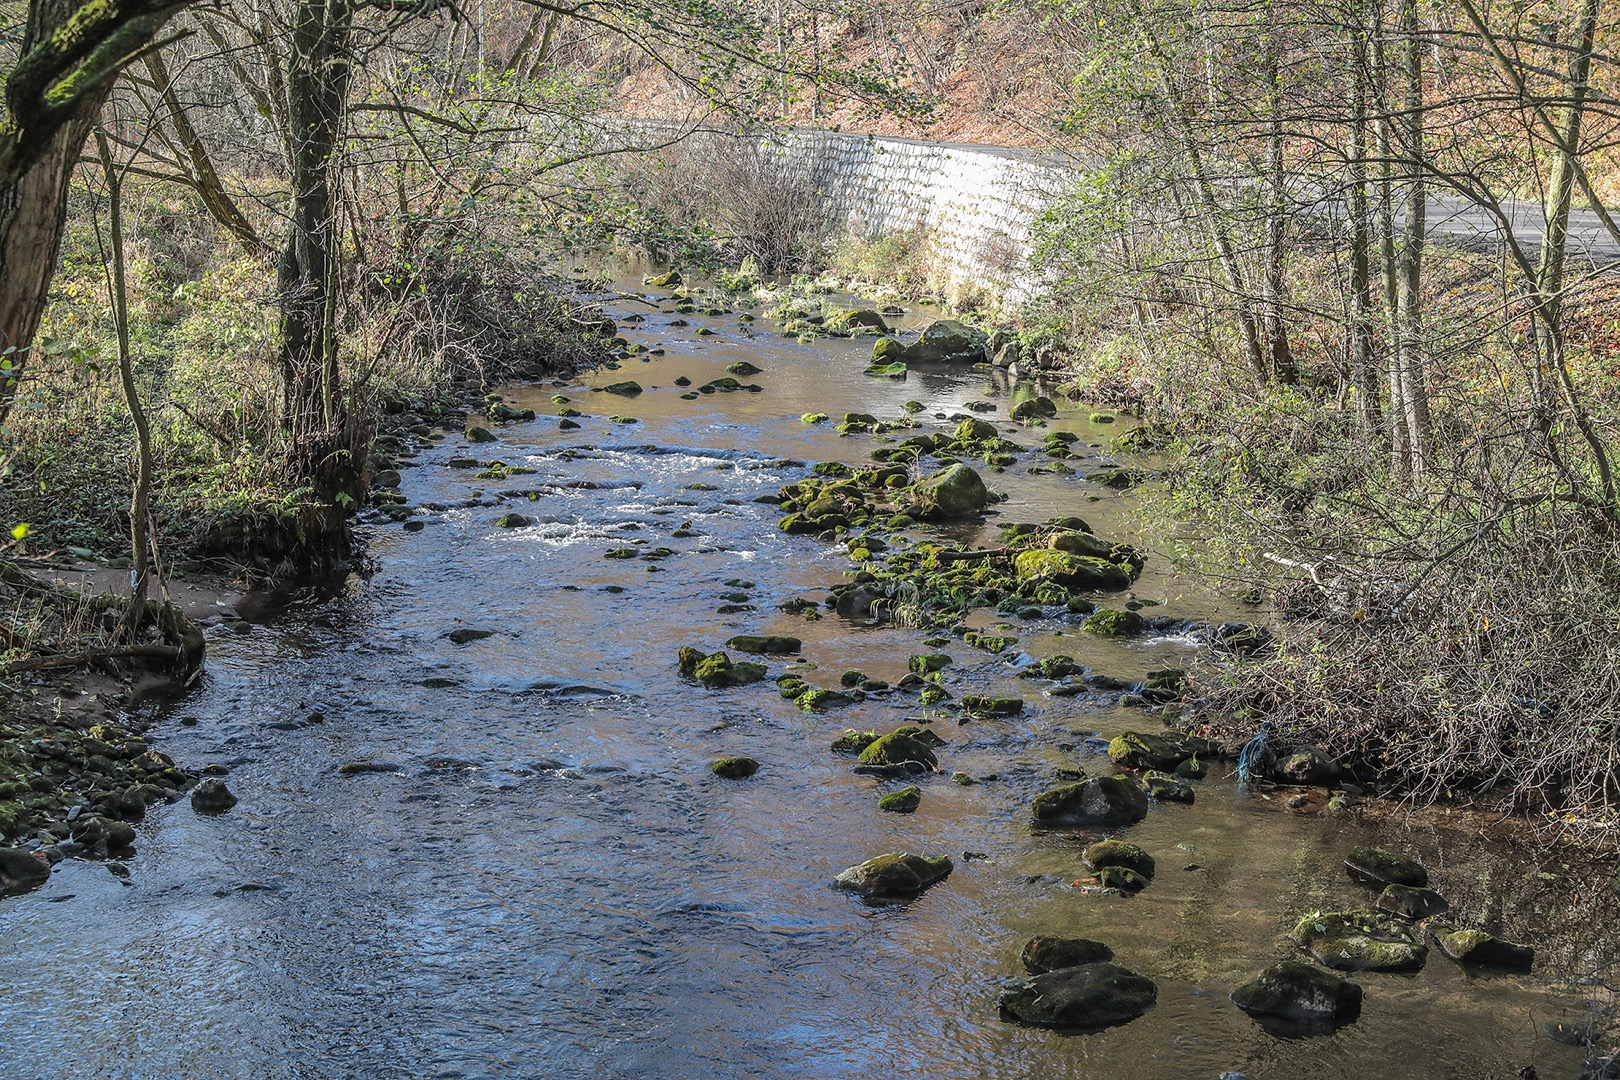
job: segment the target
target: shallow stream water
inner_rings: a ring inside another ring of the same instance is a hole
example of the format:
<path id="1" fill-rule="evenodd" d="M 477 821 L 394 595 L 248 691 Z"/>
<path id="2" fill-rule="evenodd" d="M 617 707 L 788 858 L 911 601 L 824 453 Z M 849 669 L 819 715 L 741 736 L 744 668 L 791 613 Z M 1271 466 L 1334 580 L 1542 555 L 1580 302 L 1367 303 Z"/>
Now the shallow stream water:
<path id="1" fill-rule="evenodd" d="M 878 796 L 903 784 L 858 776 L 827 745 L 846 726 L 887 729 L 917 711 L 902 694 L 808 716 L 766 684 L 711 692 L 677 678 L 678 647 L 718 648 L 734 633 L 797 634 L 822 686 L 850 667 L 894 682 L 923 634 L 779 613 L 791 597 L 823 598 L 850 565 L 842 547 L 776 532 L 776 508 L 753 502 L 826 460 L 865 463 L 873 441 L 799 421 L 807 411 L 895 416 L 914 398 L 925 430 L 942 428 L 972 400 L 989 400 L 1013 440 L 1038 447 L 1041 434 L 1006 421 L 1012 388 L 987 371 L 914 373 L 904 382 L 862 377 L 869 341 L 788 342 L 765 320 L 684 316 L 627 298 L 613 312 L 647 316 L 627 334 L 667 353 L 555 386 L 509 387 L 506 400 L 543 416 L 498 428 L 499 442 L 470 448 L 458 432 L 422 453 L 403 481 L 412 503 L 459 507 L 423 513 L 420 532 L 379 525 L 370 536 L 378 571 L 332 595 L 266 604 L 250 634 L 213 636 L 205 680 L 183 700 L 156 705 L 155 745 L 186 764 L 224 763 L 240 806 L 209 819 L 182 803 L 149 814 L 126 883 L 92 862 L 65 862 L 41 891 L 0 903 L 0 1077 L 1089 1077 L 1507 1077 L 1534 1061 L 1543 1077 L 1576 1076 L 1581 1053 L 1538 1037 L 1541 1020 L 1580 1018 L 1583 998 L 1565 985 L 1606 948 L 1609 926 L 1591 919 L 1593 882 L 1571 879 L 1557 852 L 1492 843 L 1434 816 L 1421 827 L 1298 814 L 1213 772 L 1192 806 L 1160 805 L 1123 833 L 1158 857 L 1158 878 L 1137 898 L 1094 897 L 1072 887 L 1089 833 L 1035 833 L 1027 803 L 1062 766 L 1107 769 L 1095 738 L 1159 723 L 1103 697 L 1046 698 L 1001 658 L 952 642 L 951 691 L 1025 694 L 1026 716 L 942 727 L 941 767 L 912 816 L 878 812 Z M 1359 975 L 1367 999 L 1360 1021 L 1330 1036 L 1293 1040 L 1271 1036 L 1226 1000 L 1232 988 L 1293 949 L 1284 936 L 1302 912 L 1367 903 L 1340 867 L 1347 849 L 1370 841 L 1424 857 L 1442 893 L 1542 947 L 1533 975 L 1471 975 L 1434 952 L 1419 975 Z M 1064 1035 L 1005 1023 L 994 1002 L 1034 933 L 1096 937 L 1159 986 L 1157 1008 L 1136 1022 L 1096 1034 Z M 1008 495 L 1001 521 L 1080 513 L 1103 535 L 1153 546 L 1133 498 L 1072 477 L 1028 476 L 1022 464 L 986 479 Z M 1011 630 L 1035 656 L 1065 652 L 1106 673 L 1130 678 L 1193 658 L 1192 638 L 1092 641 L 1054 618 Z M 951 854 L 956 872 L 911 904 L 872 908 L 828 887 L 838 871 L 890 849 Z M 1248 617 L 1151 558 L 1134 594 L 1190 619 Z M 703 384 L 738 359 L 759 364 L 764 392 L 680 398 L 677 375 Z M 444 463 L 466 454 L 538 470 L 496 482 Z M 750 781 L 718 780 L 708 763 L 740 753 L 764 763 Z M 605 551 L 643 541 L 679 552 L 659 562 L 604 559 Z M 1055 422 L 1099 447 L 1114 433 L 1079 410 Z M 589 414 L 578 431 L 558 431 L 552 393 Z M 630 400 L 588 390 L 627 377 L 649 388 Z M 532 528 L 496 528 L 507 509 L 537 517 Z M 466 646 L 445 636 L 462 626 L 495 632 Z M 963 787 L 946 779 L 953 770 L 997 779 Z M 739 591 L 756 611 L 716 614 Z M 357 761 L 394 771 L 339 773 Z"/>

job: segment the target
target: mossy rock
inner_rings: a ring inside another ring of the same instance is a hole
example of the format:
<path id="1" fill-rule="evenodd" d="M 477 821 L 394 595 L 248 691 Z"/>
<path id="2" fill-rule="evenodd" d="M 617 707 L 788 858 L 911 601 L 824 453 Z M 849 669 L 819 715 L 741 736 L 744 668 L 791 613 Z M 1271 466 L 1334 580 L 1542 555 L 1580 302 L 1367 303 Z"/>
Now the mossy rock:
<path id="1" fill-rule="evenodd" d="M 955 518 L 969 516 L 983 512 L 990 505 L 992 497 L 979 474 L 969 466 L 958 463 L 920 481 L 909 489 L 914 500 L 923 511 L 923 516 L 938 518 Z"/>
<path id="2" fill-rule="evenodd" d="M 1479 966 L 1528 970 L 1534 962 L 1534 947 L 1503 940 L 1479 929 L 1437 928 L 1432 935 L 1443 953 L 1448 957 L 1467 966 Z"/>
<path id="3" fill-rule="evenodd" d="M 803 644 L 799 638 L 783 635 L 738 635 L 727 641 L 726 648 L 748 653 L 767 655 L 790 655 L 800 653 Z"/>
<path id="4" fill-rule="evenodd" d="M 496 436 L 487 428 L 477 425 L 469 425 L 464 432 L 465 436 L 470 442 L 479 443 L 486 443 L 496 441 Z"/>
<path id="5" fill-rule="evenodd" d="M 1025 709 L 1025 699 L 1014 697 L 995 697 L 971 695 L 962 698 L 962 706 L 969 712 L 977 716 L 1008 717 L 1020 715 Z"/>
<path id="6" fill-rule="evenodd" d="M 1112 963 L 1103 962 L 1060 969 L 1029 977 L 1005 987 L 1000 995 L 999 1006 L 1003 1017 L 1034 1026 L 1077 1031 L 1097 1030 L 1130 1022 L 1150 1010 L 1156 1002 L 1156 985 L 1149 979 Z"/>
<path id="7" fill-rule="evenodd" d="M 837 312 L 830 316 L 824 325 L 828 332 L 837 335 L 849 335 L 855 332 L 873 332 L 886 335 L 889 331 L 887 323 L 879 312 L 869 309 L 856 309 Z"/>
<path id="8" fill-rule="evenodd" d="M 888 363 L 900 361 L 904 354 L 905 347 L 900 341 L 892 337 L 881 337 L 873 344 L 872 357 L 874 363 Z"/>
<path id="9" fill-rule="evenodd" d="M 868 860 L 839 874 L 834 881 L 834 886 L 874 901 L 899 901 L 914 898 L 930 886 L 947 878 L 955 867 L 947 856 L 926 857 L 907 853 L 889 853 Z"/>
<path id="10" fill-rule="evenodd" d="M 725 369 L 729 374 L 740 377 L 745 378 L 762 373 L 764 369 L 746 361 L 739 361 L 728 365 Z"/>
<path id="11" fill-rule="evenodd" d="M 879 737 L 875 731 L 860 731 L 852 729 L 847 729 L 842 734 L 833 740 L 830 748 L 836 752 L 841 752 L 858 754 L 877 741 Z"/>
<path id="12" fill-rule="evenodd" d="M 959 442 L 979 442 L 1000 437 L 999 433 L 993 424 L 976 418 L 968 418 L 961 421 L 955 431 L 954 439 Z"/>
<path id="13" fill-rule="evenodd" d="M 495 523 L 496 527 L 504 529 L 522 528 L 534 525 L 534 519 L 521 514 L 513 513 L 505 513 Z"/>
<path id="14" fill-rule="evenodd" d="M 1173 770 L 1181 763 L 1200 753 L 1211 754 L 1215 748 L 1208 741 L 1192 736 L 1170 733 L 1148 733 L 1127 731 L 1111 740 L 1108 747 L 1108 755 L 1114 762 L 1127 768 Z"/>
<path id="15" fill-rule="evenodd" d="M 681 286 L 683 282 L 682 274 L 677 270 L 670 270 L 662 274 L 645 277 L 642 283 L 657 288 L 672 288 Z"/>
<path id="16" fill-rule="evenodd" d="M 708 688 L 722 688 L 747 685 L 761 681 L 766 675 L 766 667 L 763 663 L 743 662 L 733 662 L 727 653 L 721 651 L 706 656 L 694 649 L 682 647 L 680 657 L 682 674 L 697 681 Z"/>
<path id="17" fill-rule="evenodd" d="M 600 388 L 602 392 L 619 396 L 630 397 L 637 396 L 644 392 L 642 387 L 638 382 L 630 380 L 605 385 Z"/>
<path id="18" fill-rule="evenodd" d="M 710 767 L 712 772 L 719 777 L 727 779 L 743 779 L 754 775 L 760 767 L 760 762 L 750 757 L 740 756 L 719 759 L 713 762 Z"/>
<path id="19" fill-rule="evenodd" d="M 1425 888 L 1428 884 L 1428 872 L 1422 864 L 1411 857 L 1371 847 L 1364 846 L 1352 850 L 1346 858 L 1344 865 L 1352 878 L 1364 884 L 1388 885 L 1397 884 L 1415 888 Z"/>
<path id="20" fill-rule="evenodd" d="M 823 711 L 827 709 L 842 707 L 854 704 L 856 700 L 854 696 L 830 689 L 811 687 L 796 696 L 795 702 L 802 711 L 809 712 Z"/>
<path id="21" fill-rule="evenodd" d="M 1096 611 L 1081 623 L 1081 630 L 1097 636 L 1112 637 L 1133 636 L 1141 633 L 1146 628 L 1146 620 L 1135 611 L 1103 608 Z"/>
<path id="22" fill-rule="evenodd" d="M 1247 1013 L 1257 1016 L 1272 1017 L 1305 1025 L 1336 1025 L 1350 1022 L 1359 1015 L 1364 993 L 1360 987 L 1314 965 L 1295 960 L 1286 960 L 1266 968 L 1254 979 L 1233 991 L 1229 1000 Z"/>
<path id="23" fill-rule="evenodd" d="M 1075 555 L 1049 549 L 1031 549 L 1019 553 L 1014 560 L 1015 574 L 1020 582 L 1032 586 L 1048 583 L 1077 591 L 1116 591 L 1128 588 L 1134 576 L 1126 566 L 1102 558 Z"/>
<path id="24" fill-rule="evenodd" d="M 858 759 L 861 765 L 885 766 L 905 766 L 914 763 L 927 771 L 935 771 L 938 767 L 938 760 L 931 746 L 917 736 L 914 729 L 902 728 L 880 737 L 863 748 Z"/>
<path id="25" fill-rule="evenodd" d="M 873 364 L 864 369 L 863 374 L 872 377 L 883 377 L 897 380 L 906 378 L 909 374 L 907 366 L 900 362 L 889 362 L 891 363 Z"/>
<path id="26" fill-rule="evenodd" d="M 881 811 L 910 814 L 914 812 L 920 805 L 922 794 L 921 789 L 915 786 L 908 786 L 900 790 L 884 795 L 879 799 L 879 807 Z"/>
<path id="27" fill-rule="evenodd" d="M 1086 866 L 1096 871 L 1111 866 L 1125 867 L 1150 880 L 1155 874 L 1155 861 L 1151 855 L 1134 843 L 1117 839 L 1106 839 L 1090 845 L 1082 852 L 1082 859 Z"/>
<path id="28" fill-rule="evenodd" d="M 1021 962 L 1030 974 L 1037 974 L 1090 964 L 1114 960 L 1114 952 L 1103 943 L 1087 939 L 1042 935 L 1030 939 L 1021 950 Z"/>
<path id="29" fill-rule="evenodd" d="M 954 662 L 949 655 L 938 653 L 911 655 L 908 661 L 908 670 L 920 675 L 926 675 L 943 670 Z"/>
<path id="30" fill-rule="evenodd" d="M 951 694 L 941 686 L 933 685 L 924 689 L 919 696 L 919 704 L 928 707 L 945 703 L 951 699 Z"/>
<path id="31" fill-rule="evenodd" d="M 1422 968 L 1428 948 L 1418 941 L 1414 930 L 1405 923 L 1386 914 L 1362 910 L 1307 914 L 1289 934 L 1292 939 L 1325 966 L 1338 970 L 1412 971 Z"/>
<path id="32" fill-rule="evenodd" d="M 1055 826 L 1118 825 L 1131 824 L 1147 816 L 1148 798 L 1144 789 L 1126 776 L 1104 776 L 1064 785 L 1039 794 L 1032 800 L 1032 814 L 1036 824 Z"/>
<path id="33" fill-rule="evenodd" d="M 1096 876 L 1099 882 L 1103 887 L 1131 894 L 1142 891 L 1150 884 L 1151 879 L 1144 876 L 1129 868 L 1121 866 L 1106 866 L 1097 871 Z"/>

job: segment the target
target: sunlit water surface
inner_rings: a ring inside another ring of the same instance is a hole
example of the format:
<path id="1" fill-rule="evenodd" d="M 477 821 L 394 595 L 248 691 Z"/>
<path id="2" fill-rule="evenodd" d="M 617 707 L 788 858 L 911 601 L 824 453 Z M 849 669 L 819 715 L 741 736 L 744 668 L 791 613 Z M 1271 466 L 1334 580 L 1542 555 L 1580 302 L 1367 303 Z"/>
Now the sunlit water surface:
<path id="1" fill-rule="evenodd" d="M 332 598 L 267 606 L 250 636 L 215 635 L 204 683 L 183 700 L 157 707 L 156 744 L 181 761 L 226 763 L 241 805 L 214 819 L 179 804 L 148 816 L 127 885 L 94 863 L 64 863 L 41 892 L 0 903 L 0 1077 L 1091 1077 L 1505 1077 L 1534 1061 L 1544 1077 L 1574 1075 L 1580 1054 L 1536 1037 L 1541 1019 L 1578 1016 L 1579 996 L 1559 992 L 1608 932 L 1571 912 L 1587 884 L 1564 879 L 1555 853 L 1528 853 L 1434 826 L 1380 832 L 1352 821 L 1295 815 L 1216 776 L 1200 785 L 1196 806 L 1162 805 L 1125 834 L 1158 856 L 1159 877 L 1135 899 L 1091 897 L 1071 887 L 1088 834 L 1032 833 L 1026 805 L 1061 766 L 1107 769 L 1092 738 L 1158 722 L 1098 697 L 1048 698 L 1000 659 L 954 643 L 950 688 L 1027 694 L 1025 717 L 946 726 L 942 765 L 914 816 L 879 813 L 876 798 L 901 783 L 856 776 L 827 743 L 846 726 L 889 728 L 916 709 L 899 694 L 825 715 L 802 715 L 769 684 L 711 693 L 676 678 L 680 645 L 718 646 L 740 631 L 798 634 L 823 686 L 851 667 L 894 681 L 921 644 L 918 632 L 783 616 L 776 605 L 798 595 L 821 600 L 849 565 L 840 547 L 775 531 L 776 509 L 754 502 L 824 460 L 865 463 L 872 440 L 799 422 L 806 411 L 896 416 L 915 398 L 925 430 L 939 430 L 971 400 L 991 400 L 1011 438 L 1034 447 L 1043 432 L 1009 425 L 1006 380 L 982 371 L 914 373 L 904 382 L 862 377 L 870 342 L 793 343 L 731 315 L 704 319 L 625 299 L 614 312 L 648 316 L 628 334 L 668 354 L 557 386 L 509 388 L 508 400 L 543 417 L 499 428 L 499 443 L 469 448 L 458 432 L 422 454 L 403 485 L 413 502 L 461 507 L 425 513 L 422 532 L 379 526 L 369 537 L 379 571 Z M 1330 1036 L 1290 1042 L 1268 1034 L 1226 1000 L 1231 988 L 1292 950 L 1284 934 L 1302 911 L 1367 902 L 1339 867 L 1345 851 L 1371 841 L 1421 854 L 1454 902 L 1490 909 L 1543 949 L 1535 975 L 1471 976 L 1437 954 L 1417 976 L 1367 975 L 1361 1021 Z M 1080 1037 L 1018 1027 L 997 1018 L 996 994 L 1032 933 L 1094 936 L 1159 985 L 1158 1008 L 1130 1025 Z M 1081 513 L 1103 534 L 1153 547 L 1131 497 L 1073 478 L 1026 475 L 1023 464 L 988 479 L 1009 495 L 1002 521 Z M 838 870 L 890 849 L 953 855 L 954 874 L 911 905 L 870 908 L 828 887 Z M 1188 637 L 1097 643 L 1052 618 L 1013 630 L 1033 655 L 1064 652 L 1121 677 L 1190 660 Z M 1152 560 L 1134 593 L 1191 619 L 1252 618 Z M 744 358 L 762 367 L 764 392 L 680 398 L 677 375 L 702 384 Z M 536 473 L 485 482 L 444 462 L 466 454 L 535 468 Z M 746 783 L 715 779 L 708 762 L 738 753 L 764 763 Z M 659 563 L 604 559 L 604 551 L 642 540 L 680 553 Z M 1055 424 L 1101 447 L 1118 429 L 1091 425 L 1084 409 Z M 588 414 L 578 432 L 557 430 L 555 392 Z M 630 400 L 587 390 L 626 377 L 649 388 Z M 722 616 L 715 609 L 737 590 L 758 610 Z M 507 508 L 539 519 L 530 529 L 495 528 Z M 457 647 L 445 635 L 465 625 L 496 636 Z M 394 765 L 398 772 L 340 775 L 355 760 Z M 956 770 L 1000 779 L 963 787 L 945 778 Z"/>

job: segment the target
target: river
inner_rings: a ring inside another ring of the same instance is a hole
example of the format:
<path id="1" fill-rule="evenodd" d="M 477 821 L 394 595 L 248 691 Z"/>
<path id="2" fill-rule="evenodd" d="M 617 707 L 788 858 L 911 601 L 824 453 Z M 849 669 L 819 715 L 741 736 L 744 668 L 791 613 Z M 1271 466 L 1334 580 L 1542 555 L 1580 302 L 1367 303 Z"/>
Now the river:
<path id="1" fill-rule="evenodd" d="M 1584 998 L 1566 985 L 1609 941 L 1575 903 L 1597 886 L 1567 877 L 1557 851 L 1492 842 L 1435 814 L 1418 826 L 1294 812 L 1212 770 L 1192 806 L 1161 804 L 1124 833 L 1158 857 L 1158 878 L 1136 898 L 1092 896 L 1072 887 L 1087 834 L 1031 831 L 1028 804 L 1062 765 L 1107 770 L 1095 738 L 1158 723 L 1101 695 L 1049 699 L 1001 658 L 952 642 L 951 691 L 1024 693 L 1032 707 L 1022 718 L 936 724 L 947 741 L 915 815 L 879 813 L 877 796 L 900 783 L 856 775 L 827 745 L 846 726 L 887 729 L 916 712 L 916 698 L 895 694 L 817 716 L 801 713 L 769 683 L 711 692 L 677 677 L 680 645 L 717 649 L 734 633 L 797 634 L 822 686 L 849 667 L 894 682 L 922 647 L 920 632 L 780 613 L 781 602 L 825 595 L 851 565 L 842 546 L 776 531 L 777 509 L 755 501 L 824 461 L 867 463 L 873 440 L 799 420 L 807 411 L 903 417 L 903 402 L 921 401 L 923 430 L 941 430 L 972 401 L 991 401 L 1009 438 L 1035 448 L 1042 433 L 1009 423 L 1006 379 L 982 370 L 915 372 L 903 381 L 863 377 L 870 341 L 786 341 L 767 319 L 684 315 L 626 298 L 611 313 L 647 315 L 626 334 L 666 353 L 552 385 L 505 388 L 506 401 L 541 418 L 497 427 L 498 442 L 469 448 L 459 431 L 422 451 L 402 483 L 425 528 L 372 527 L 375 573 L 332 592 L 266 599 L 249 634 L 215 633 L 204 680 L 182 700 L 151 703 L 154 745 L 184 763 L 225 765 L 240 805 L 214 818 L 177 803 L 147 816 L 127 881 L 92 862 L 66 862 L 40 891 L 0 903 L 3 1077 L 828 1077 L 910 1074 L 942 1078 L 1381 1077 L 1507 1077 L 1534 1061 L 1543 1078 L 1577 1075 L 1581 1052 L 1538 1037 L 1542 1019 L 1580 1019 Z M 1542 949 L 1534 974 L 1473 975 L 1434 951 L 1418 975 L 1359 975 L 1367 1000 L 1359 1021 L 1327 1037 L 1272 1037 L 1226 1000 L 1232 988 L 1293 949 L 1284 936 L 1302 912 L 1367 903 L 1339 865 L 1349 847 L 1371 842 L 1419 855 L 1455 905 L 1491 912 Z M 1133 1023 L 1091 1035 L 1065 1035 L 1003 1022 L 995 1000 L 1031 934 L 1095 937 L 1159 986 L 1157 1008 Z M 1155 548 L 1134 496 L 1065 476 L 1027 475 L 1023 463 L 986 480 L 1009 495 L 998 520 L 1033 521 L 1078 512 L 1103 535 Z M 1089 641 L 1068 622 L 1007 618 L 1030 654 L 1066 653 L 1121 678 L 1189 662 L 1200 647 L 1188 636 Z M 911 904 L 871 907 L 828 887 L 839 870 L 891 849 L 952 855 L 956 872 Z M 1189 619 L 1253 617 L 1151 557 L 1133 592 Z M 759 365 L 763 392 L 681 397 L 678 375 L 703 384 L 740 359 Z M 1091 424 L 1083 407 L 1056 420 L 1101 462 L 1114 427 Z M 445 463 L 466 454 L 536 470 L 496 481 Z M 719 780 L 708 763 L 738 753 L 763 763 L 748 781 Z M 677 551 L 661 561 L 603 558 L 636 540 Z M 559 431 L 553 393 L 584 412 L 579 430 Z M 649 388 L 634 399 L 589 392 L 626 377 Z M 538 519 L 528 528 L 495 527 L 508 509 Z M 446 636 L 461 627 L 495 632 L 464 646 Z M 952 784 L 954 770 L 996 780 Z"/>

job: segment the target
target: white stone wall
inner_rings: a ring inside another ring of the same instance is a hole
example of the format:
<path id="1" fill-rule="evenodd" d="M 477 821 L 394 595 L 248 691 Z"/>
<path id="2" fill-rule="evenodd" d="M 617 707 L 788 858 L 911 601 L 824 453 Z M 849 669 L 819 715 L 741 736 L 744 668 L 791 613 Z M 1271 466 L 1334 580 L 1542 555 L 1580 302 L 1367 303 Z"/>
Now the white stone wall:
<path id="1" fill-rule="evenodd" d="M 1003 303 L 1013 304 L 1027 298 L 1035 284 L 1028 266 L 1031 224 L 1072 181 L 1072 172 L 1059 160 L 1012 150 L 806 130 L 771 139 L 768 145 L 786 167 L 819 176 L 828 207 L 839 225 L 870 239 L 896 232 L 921 229 L 937 271 L 953 286 L 984 289 Z"/>

